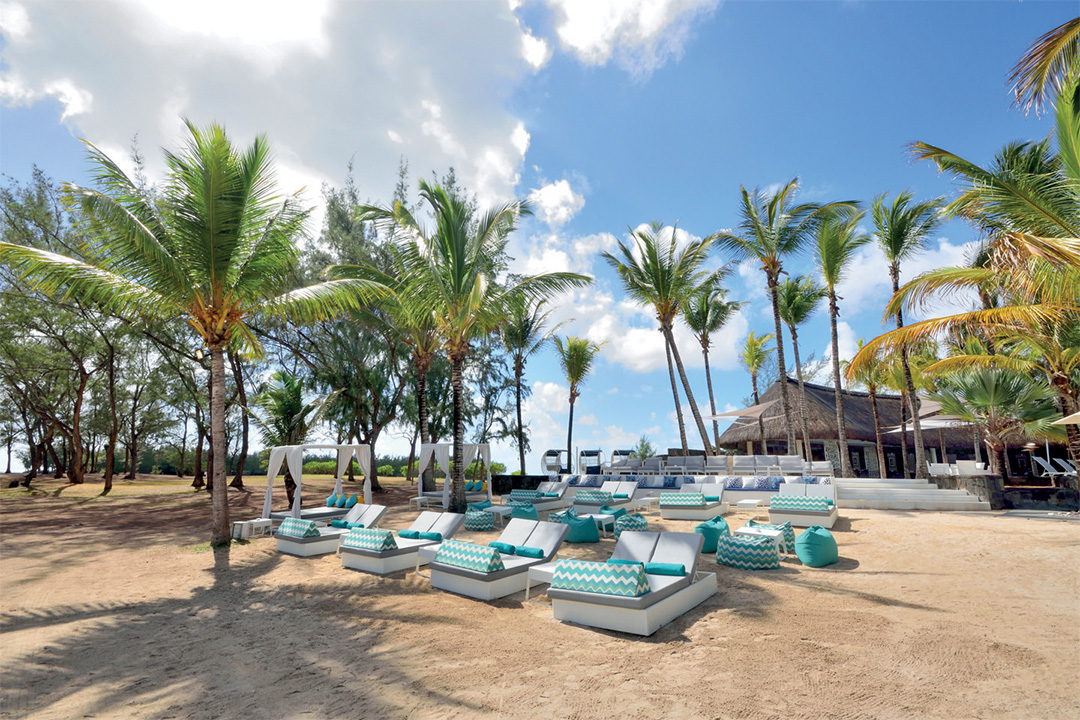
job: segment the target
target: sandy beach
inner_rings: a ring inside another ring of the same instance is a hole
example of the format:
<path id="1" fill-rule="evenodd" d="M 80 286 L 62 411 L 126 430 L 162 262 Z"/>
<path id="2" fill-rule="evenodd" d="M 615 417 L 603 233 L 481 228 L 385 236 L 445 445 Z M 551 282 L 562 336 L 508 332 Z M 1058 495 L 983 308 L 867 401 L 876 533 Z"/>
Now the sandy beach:
<path id="1" fill-rule="evenodd" d="M 788 557 L 778 571 L 748 572 L 720 566 L 704 555 L 700 567 L 717 573 L 719 592 L 701 606 L 645 639 L 558 623 L 547 605 L 524 602 L 521 593 L 488 604 L 437 591 L 410 570 L 382 578 L 343 569 L 336 555 L 305 559 L 278 554 L 270 537 L 237 544 L 226 553 L 209 550 L 209 498 L 172 479 L 120 482 L 110 497 L 99 497 L 100 485 L 72 486 L 52 479 L 0 492 L 0 716 L 14 718 L 897 718 L 1080 718 L 1080 524 L 986 514 L 844 510 L 834 530 L 842 559 L 835 566 L 813 570 Z M 417 515 L 404 506 L 410 489 L 400 486 L 375 499 L 391 506 L 382 527 L 403 528 Z M 263 487 L 252 477 L 249 493 L 230 491 L 235 520 L 258 516 Z M 594 545 L 564 545 L 561 554 L 601 560 L 611 553 L 613 538 Z M 315 504 L 331 485 L 305 478 L 305 504 Z M 665 521 L 651 513 L 650 529 L 691 531 L 692 521 Z M 758 513 L 732 511 L 727 520 L 736 529 Z M 460 537 L 488 542 L 496 533 L 463 533 Z"/>

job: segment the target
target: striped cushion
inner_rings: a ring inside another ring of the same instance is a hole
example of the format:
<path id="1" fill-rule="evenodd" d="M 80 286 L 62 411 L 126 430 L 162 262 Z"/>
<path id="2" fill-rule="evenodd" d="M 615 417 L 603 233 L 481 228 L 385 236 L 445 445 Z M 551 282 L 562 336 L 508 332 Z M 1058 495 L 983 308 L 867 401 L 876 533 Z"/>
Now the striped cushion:
<path id="1" fill-rule="evenodd" d="M 482 511 L 467 510 L 464 522 L 464 528 L 469 531 L 489 531 L 494 529 L 495 525 L 495 518 L 493 513 Z"/>
<path id="2" fill-rule="evenodd" d="M 389 530 L 373 528 L 360 528 L 351 530 L 342 542 L 342 546 L 373 551 L 377 552 L 397 549 L 397 544 L 393 535 Z"/>
<path id="3" fill-rule="evenodd" d="M 551 588 L 572 590 L 630 597 L 638 597 L 651 591 L 643 566 L 639 564 L 628 565 L 603 563 L 574 560 L 559 560 L 556 564 L 551 584 Z"/>
<path id="4" fill-rule="evenodd" d="M 295 518 L 285 518 L 275 533 L 280 536 L 302 538 L 315 537 L 319 537 L 320 533 L 314 521 Z"/>
<path id="5" fill-rule="evenodd" d="M 573 507 L 569 507 L 565 511 L 559 512 L 554 512 L 550 513 L 547 520 L 553 523 L 563 523 L 568 518 L 576 518 L 577 514 Z"/>
<path id="6" fill-rule="evenodd" d="M 513 489 L 510 493 L 508 505 L 521 504 L 532 504 L 541 498 L 542 494 L 535 490 Z"/>
<path id="7" fill-rule="evenodd" d="M 660 507 L 702 507 L 705 503 L 704 495 L 696 493 L 661 493 L 659 503 Z"/>
<path id="8" fill-rule="evenodd" d="M 485 573 L 497 572 L 505 569 L 500 554 L 496 548 L 452 540 L 446 540 L 441 544 L 440 549 L 435 558 L 435 562 Z"/>
<path id="9" fill-rule="evenodd" d="M 814 512 L 829 513 L 829 507 L 826 498 L 818 496 L 774 495 L 770 497 L 770 510 L 783 510 L 807 512 Z"/>
<path id="10" fill-rule="evenodd" d="M 795 535 L 790 522 L 786 521 L 783 523 L 777 524 L 761 523 L 752 519 L 747 522 L 747 526 L 771 530 L 777 530 L 782 532 L 781 547 L 786 552 L 793 552 L 795 548 Z"/>
<path id="11" fill-rule="evenodd" d="M 575 502 L 605 504 L 610 504 L 613 500 L 612 494 L 608 492 L 593 490 L 583 490 L 578 492 L 575 498 Z"/>
<path id="12" fill-rule="evenodd" d="M 616 539 L 625 531 L 648 531 L 648 523 L 645 517 L 640 514 L 630 514 L 618 518 L 615 522 L 614 527 L 614 532 Z"/>
<path id="13" fill-rule="evenodd" d="M 716 560 L 719 563 L 746 570 L 776 569 L 780 567 L 778 549 L 771 539 L 766 537 L 731 535 L 722 535 L 717 538 Z"/>

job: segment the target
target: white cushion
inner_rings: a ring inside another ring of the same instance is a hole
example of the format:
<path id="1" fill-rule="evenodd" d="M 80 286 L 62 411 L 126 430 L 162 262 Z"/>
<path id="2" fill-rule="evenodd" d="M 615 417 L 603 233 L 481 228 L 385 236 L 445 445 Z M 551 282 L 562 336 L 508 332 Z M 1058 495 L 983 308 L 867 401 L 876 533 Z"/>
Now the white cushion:
<path id="1" fill-rule="evenodd" d="M 743 478 L 742 483 L 742 487 L 745 489 L 754 489 L 756 486 L 756 482 L 757 478 L 754 476 L 751 476 Z"/>

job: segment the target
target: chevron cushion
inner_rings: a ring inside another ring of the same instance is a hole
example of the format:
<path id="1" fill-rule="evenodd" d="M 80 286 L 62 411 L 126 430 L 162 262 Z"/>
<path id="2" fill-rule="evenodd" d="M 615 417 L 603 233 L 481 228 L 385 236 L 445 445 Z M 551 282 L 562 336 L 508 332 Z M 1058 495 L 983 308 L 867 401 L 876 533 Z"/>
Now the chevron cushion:
<path id="1" fill-rule="evenodd" d="M 630 597 L 638 597 L 651 591 L 643 566 L 639 564 L 628 565 L 603 563 L 574 560 L 559 560 L 556 564 L 550 588 L 572 590 Z"/>
<path id="2" fill-rule="evenodd" d="M 494 529 L 495 525 L 495 521 L 494 514 L 482 511 L 467 510 L 464 522 L 465 529 L 469 531 L 489 531 Z"/>
<path id="3" fill-rule="evenodd" d="M 777 524 L 761 523 L 752 519 L 747 522 L 747 526 L 771 530 L 778 530 L 783 533 L 780 544 L 784 552 L 794 552 L 795 548 L 795 535 L 790 522 L 786 521 L 783 523 Z"/>
<path id="4" fill-rule="evenodd" d="M 342 546 L 378 552 L 397 549 L 397 543 L 391 531 L 383 529 L 371 528 L 351 529 L 342 542 Z"/>
<path id="5" fill-rule="evenodd" d="M 696 493 L 661 493 L 659 503 L 660 507 L 699 507 L 704 506 L 705 502 L 704 495 Z"/>
<path id="6" fill-rule="evenodd" d="M 524 504 L 532 504 L 542 497 L 542 494 L 537 491 L 533 490 L 513 489 L 510 493 L 509 499 L 507 505 Z"/>
<path id="7" fill-rule="evenodd" d="M 630 514 L 618 518 L 615 522 L 614 527 L 614 532 L 616 539 L 625 531 L 648 531 L 648 523 L 645 517 L 640 514 Z"/>
<path id="8" fill-rule="evenodd" d="M 435 562 L 485 573 L 497 572 L 505 569 L 500 553 L 495 548 L 476 544 L 452 540 L 447 540 L 442 543 L 435 558 Z"/>
<path id="9" fill-rule="evenodd" d="M 703 522 L 695 527 L 694 532 L 704 536 L 704 541 L 701 553 L 712 553 L 716 552 L 717 546 L 717 539 L 722 535 L 730 535 L 730 529 L 725 519 L 721 516 L 716 516 L 710 520 Z"/>
<path id="10" fill-rule="evenodd" d="M 285 519 L 277 529 L 276 535 L 290 537 L 300 538 L 319 537 L 320 533 L 314 521 L 295 518 L 290 518 Z"/>
<path id="11" fill-rule="evenodd" d="M 746 570 L 752 570 L 775 569 L 780 567 L 778 549 L 771 539 L 766 537 L 731 535 L 723 535 L 717 538 L 716 560 L 719 563 Z"/>
<path id="12" fill-rule="evenodd" d="M 575 502 L 603 504 L 610 504 L 613 500 L 612 494 L 608 492 L 593 490 L 583 490 L 578 492 L 575 498 Z"/>
<path id="13" fill-rule="evenodd" d="M 829 506 L 826 498 L 819 496 L 772 495 L 770 498 L 770 510 L 785 510 L 803 512 L 820 512 L 824 514 L 829 513 Z"/>
<path id="14" fill-rule="evenodd" d="M 539 520 L 539 515 L 535 506 L 530 503 L 524 503 L 520 504 L 513 504 L 512 506 L 511 518 L 516 518 L 532 520 Z"/>
<path id="15" fill-rule="evenodd" d="M 577 514 L 573 507 L 569 507 L 565 511 L 549 513 L 548 521 L 554 523 L 564 523 L 567 518 L 578 518 Z"/>

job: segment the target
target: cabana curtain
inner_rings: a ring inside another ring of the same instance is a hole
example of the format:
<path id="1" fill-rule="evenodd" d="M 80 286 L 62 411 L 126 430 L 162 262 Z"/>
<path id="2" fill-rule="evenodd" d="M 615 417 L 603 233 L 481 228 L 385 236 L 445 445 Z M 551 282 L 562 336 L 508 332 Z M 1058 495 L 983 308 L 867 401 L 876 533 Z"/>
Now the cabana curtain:
<path id="1" fill-rule="evenodd" d="M 265 492 L 262 517 L 270 517 L 272 501 L 273 483 L 280 472 L 282 464 L 287 463 L 290 474 L 297 485 L 292 508 L 290 513 L 292 517 L 301 518 L 303 452 L 310 449 L 335 450 L 337 454 L 337 471 L 335 481 L 334 494 L 340 494 L 342 490 L 342 478 L 354 455 L 365 479 L 363 488 L 364 504 L 371 504 L 370 468 L 371 464 L 370 446 L 364 445 L 321 445 L 280 446 L 271 448 L 269 457 L 267 475 L 267 487 Z"/>

